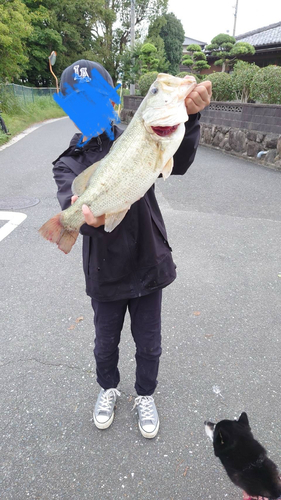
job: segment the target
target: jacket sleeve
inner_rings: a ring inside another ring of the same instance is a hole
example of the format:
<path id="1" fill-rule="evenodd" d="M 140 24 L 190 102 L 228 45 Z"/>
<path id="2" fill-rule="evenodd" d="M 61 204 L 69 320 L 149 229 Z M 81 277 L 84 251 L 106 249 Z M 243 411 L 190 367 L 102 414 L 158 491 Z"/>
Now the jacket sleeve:
<path id="1" fill-rule="evenodd" d="M 185 134 L 183 140 L 174 156 L 174 166 L 172 172 L 173 175 L 184 175 L 192 163 L 193 163 L 199 142 L 200 136 L 200 126 L 199 121 L 200 117 L 200 113 L 189 116 L 189 120 L 185 124 Z"/>
<path id="2" fill-rule="evenodd" d="M 54 179 L 57 185 L 57 197 L 59 202 L 62 209 L 63 210 L 67 209 L 71 204 L 71 198 L 73 194 L 71 189 L 72 183 L 76 176 L 73 171 L 69 168 L 60 160 L 57 160 L 53 168 L 53 173 Z"/>

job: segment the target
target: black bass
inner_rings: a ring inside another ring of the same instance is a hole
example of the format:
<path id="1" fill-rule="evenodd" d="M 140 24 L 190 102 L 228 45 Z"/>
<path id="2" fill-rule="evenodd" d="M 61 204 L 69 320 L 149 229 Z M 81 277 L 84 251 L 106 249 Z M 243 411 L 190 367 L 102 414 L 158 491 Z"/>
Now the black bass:
<path id="1" fill-rule="evenodd" d="M 186 98 L 196 85 L 196 80 L 192 75 L 182 78 L 160 73 L 148 92 L 125 131 L 112 146 L 108 154 L 100 161 L 89 167 L 74 180 L 72 187 L 73 194 L 78 195 L 78 199 L 72 206 L 58 214 L 43 225 L 39 231 L 44 238 L 57 244 L 62 251 L 69 253 L 79 234 L 79 229 L 85 222 L 81 206 L 85 203 L 96 217 L 106 214 L 105 219 L 104 231 L 111 232 L 122 221 L 131 205 L 142 197 L 154 183 L 161 173 L 165 180 L 170 174 L 173 168 L 173 156 L 182 142 L 185 131 L 184 124 L 188 119 L 185 103 Z"/>

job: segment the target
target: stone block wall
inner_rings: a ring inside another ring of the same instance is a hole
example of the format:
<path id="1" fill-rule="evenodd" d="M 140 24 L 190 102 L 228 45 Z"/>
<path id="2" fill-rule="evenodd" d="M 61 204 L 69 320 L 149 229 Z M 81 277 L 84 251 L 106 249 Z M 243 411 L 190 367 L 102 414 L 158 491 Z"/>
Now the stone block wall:
<path id="1" fill-rule="evenodd" d="M 277 169 L 281 169 L 281 106 L 275 105 L 266 105 L 219 102 L 212 102 L 201 114 L 201 138 L 200 143 L 224 150 L 230 153 L 250 159 L 254 159 L 260 163 L 272 166 Z M 256 155 L 261 154 L 260 158 Z"/>
<path id="2" fill-rule="evenodd" d="M 274 167 L 281 170 L 281 135 L 263 133 L 255 131 L 249 131 L 245 129 L 241 129 L 214 125 L 209 125 L 201 122 L 201 135 L 200 144 L 214 147 L 235 155 L 259 162 L 259 163 Z M 256 156 L 261 153 L 260 157 Z"/>

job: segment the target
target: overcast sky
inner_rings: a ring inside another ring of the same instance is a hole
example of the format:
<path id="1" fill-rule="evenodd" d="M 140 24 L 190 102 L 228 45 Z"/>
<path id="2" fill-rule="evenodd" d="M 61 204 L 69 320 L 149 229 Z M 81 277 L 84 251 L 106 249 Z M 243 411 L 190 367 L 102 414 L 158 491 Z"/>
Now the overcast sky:
<path id="1" fill-rule="evenodd" d="M 169 0 L 169 5 L 168 12 L 173 12 L 182 23 L 185 31 L 186 36 L 208 43 L 219 33 L 228 33 L 233 36 L 234 18 L 236 0 L 197 0 L 193 1 L 181 0 Z M 257 29 L 277 22 L 281 22 L 281 0 L 238 0 L 237 18 L 235 35 L 243 34 L 249 31 Z"/>

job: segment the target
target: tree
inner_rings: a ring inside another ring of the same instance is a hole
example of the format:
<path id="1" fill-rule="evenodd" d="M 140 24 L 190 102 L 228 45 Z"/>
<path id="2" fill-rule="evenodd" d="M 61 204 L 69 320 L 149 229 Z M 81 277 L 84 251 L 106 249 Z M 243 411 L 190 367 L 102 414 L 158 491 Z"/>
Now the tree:
<path id="1" fill-rule="evenodd" d="M 118 76 L 122 83 L 122 87 L 129 87 L 130 83 L 135 82 L 140 78 L 141 72 L 141 61 L 140 56 L 141 52 L 142 44 L 138 39 L 133 48 L 126 46 L 125 50 L 120 58 L 120 61 L 118 71 Z"/>
<path id="2" fill-rule="evenodd" d="M 89 59 L 102 63 L 112 76 L 115 84 L 119 76 L 119 69 L 122 62 L 122 58 L 130 40 L 130 26 L 131 0 L 82 0 L 48 0 L 0 0 L 0 37 L 1 75 L 10 79 L 17 76 L 33 85 L 44 85 L 54 84 L 49 72 L 48 57 L 54 49 L 57 53 L 55 72 L 59 76 L 66 67 L 81 58 Z M 145 23 L 151 22 L 160 15 L 166 12 L 168 0 L 137 0 L 135 25 L 137 40 Z"/>
<path id="3" fill-rule="evenodd" d="M 147 37 L 145 41 L 154 45 L 157 49 L 157 56 L 159 60 L 158 67 L 158 72 L 168 72 L 170 64 L 166 57 L 165 46 L 163 38 L 160 35 L 161 28 L 167 24 L 167 21 L 164 16 L 160 16 L 155 19 L 155 21 L 149 25 L 148 33 Z"/>
<path id="4" fill-rule="evenodd" d="M 28 62 L 28 58 L 25 54 L 26 41 L 32 32 L 32 28 L 30 20 L 30 16 L 28 10 L 25 5 L 21 0 L 13 0 L 9 1 L 5 0 L 0 0 L 0 79 L 11 81 L 22 73 L 27 66 Z"/>
<path id="5" fill-rule="evenodd" d="M 207 63 L 207 59 L 206 56 L 199 45 L 195 44 L 190 44 L 192 45 L 187 46 L 186 50 L 189 52 L 183 57 L 182 64 L 188 67 L 192 73 L 199 73 L 203 69 L 209 69 L 210 67 L 211 66 Z"/>
<path id="6" fill-rule="evenodd" d="M 182 45 L 184 41 L 185 36 L 183 27 L 181 21 L 172 13 L 168 13 L 163 16 L 167 22 L 161 27 L 160 31 L 160 35 L 164 42 L 165 51 L 167 59 L 169 62 L 169 72 L 174 75 L 179 72 L 179 66 L 181 62 L 182 58 L 182 52 L 183 48 Z"/>
<path id="7" fill-rule="evenodd" d="M 158 69 L 159 61 L 157 57 L 157 50 L 155 46 L 153 44 L 149 43 L 145 43 L 141 48 L 140 54 L 141 66 L 141 70 L 142 74 L 155 71 Z"/>
<path id="8" fill-rule="evenodd" d="M 211 44 L 206 46 L 205 50 L 209 52 L 211 56 L 217 58 L 214 64 L 222 67 L 223 73 L 226 69 L 226 65 L 231 67 L 234 63 L 234 61 L 248 54 L 254 54 L 255 50 L 253 46 L 247 43 L 243 42 L 236 42 L 235 38 L 229 35 L 225 34 L 219 34 L 211 40 Z"/>
<path id="9" fill-rule="evenodd" d="M 226 64 L 230 57 L 230 52 L 236 42 L 235 38 L 229 35 L 225 34 L 219 34 L 211 40 L 211 44 L 206 46 L 205 50 L 210 52 L 211 56 L 217 58 L 214 64 L 217 65 L 222 66 L 222 70 L 224 73 Z"/>
<path id="10" fill-rule="evenodd" d="M 102 5 L 99 10 L 99 16 L 92 27 L 93 45 L 93 54 L 95 54 L 113 77 L 113 81 L 116 82 L 118 78 L 120 69 L 122 65 L 122 58 L 130 39 L 131 0 L 100 0 Z M 136 39 L 138 39 L 144 23 L 148 21 L 153 22 L 155 18 L 167 11 L 168 0 L 137 0 L 135 7 L 135 27 Z"/>
<path id="11" fill-rule="evenodd" d="M 77 60 L 86 57 L 92 47 L 92 37 L 91 30 L 92 22 L 97 17 L 96 9 L 103 0 L 96 0 L 94 6 L 92 0 L 84 0 L 82 5 L 78 0 L 61 0 L 58 2 L 54 0 L 24 0 L 30 12 L 31 21 L 33 26 L 33 32 L 28 41 L 28 47 L 29 65 L 27 73 L 29 83 L 36 86 L 41 85 L 47 86 L 54 83 L 51 75 L 49 71 L 48 57 L 53 49 L 57 52 L 56 73 L 60 75 L 63 69 Z"/>
<path id="12" fill-rule="evenodd" d="M 30 16 L 33 28 L 33 30 L 29 38 L 28 43 L 27 51 L 29 58 L 29 63 L 25 74 L 27 78 L 29 85 L 36 86 L 49 86 L 54 85 L 53 78 L 49 70 L 48 57 L 54 49 L 58 55 L 58 60 L 60 60 L 62 54 L 66 49 L 63 45 L 61 35 L 52 27 L 52 15 L 50 10 L 40 4 L 38 8 L 30 9 Z"/>

